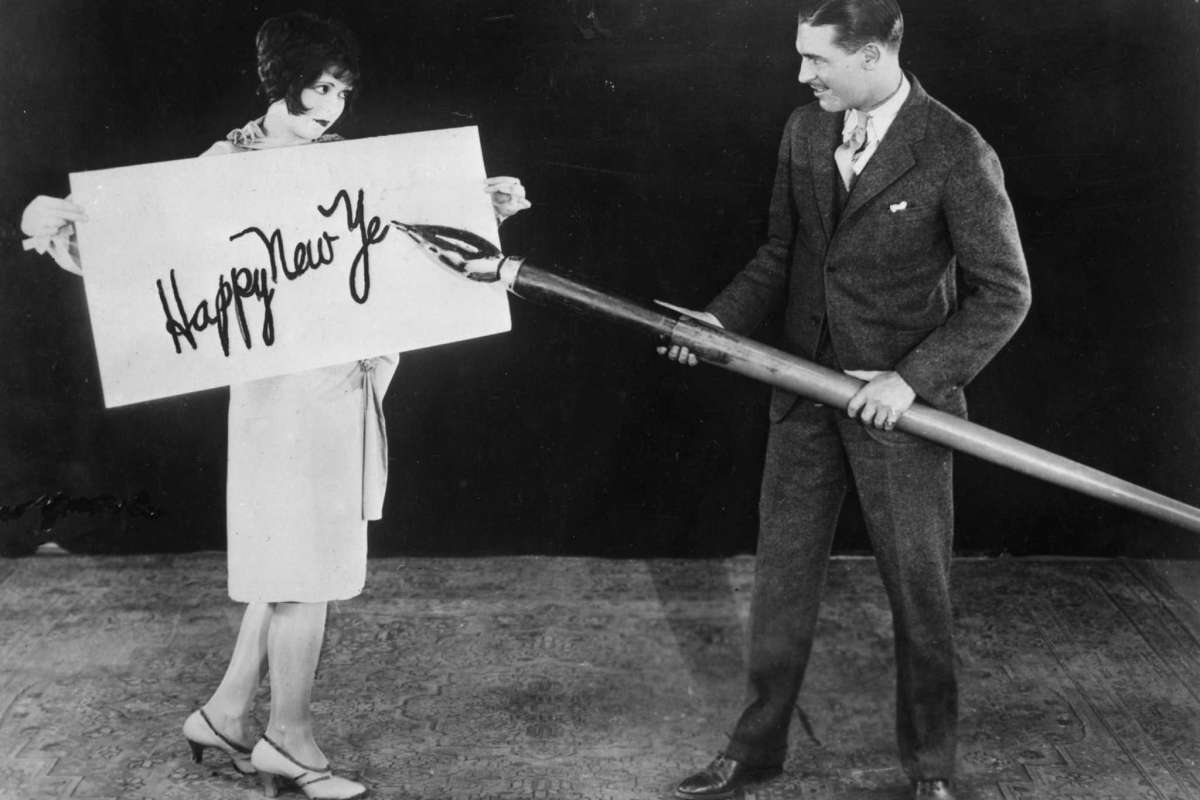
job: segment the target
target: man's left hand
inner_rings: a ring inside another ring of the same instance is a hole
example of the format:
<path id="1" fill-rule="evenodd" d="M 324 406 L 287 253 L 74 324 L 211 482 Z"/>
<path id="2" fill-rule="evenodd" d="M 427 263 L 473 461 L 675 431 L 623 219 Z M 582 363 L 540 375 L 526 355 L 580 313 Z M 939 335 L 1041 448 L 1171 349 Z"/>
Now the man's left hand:
<path id="1" fill-rule="evenodd" d="M 891 430 L 901 415 L 912 405 L 916 396 L 914 391 L 900 375 L 893 371 L 861 371 L 849 370 L 845 373 L 868 382 L 849 400 L 846 413 L 852 418 L 859 417 L 864 424 L 873 425 L 879 429 Z"/>

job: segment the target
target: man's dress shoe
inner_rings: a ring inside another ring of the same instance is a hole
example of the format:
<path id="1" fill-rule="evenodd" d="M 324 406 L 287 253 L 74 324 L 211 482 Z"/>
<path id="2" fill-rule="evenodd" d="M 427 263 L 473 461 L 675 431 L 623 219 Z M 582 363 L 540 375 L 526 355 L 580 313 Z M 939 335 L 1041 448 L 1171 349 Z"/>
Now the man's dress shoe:
<path id="1" fill-rule="evenodd" d="M 676 787 L 675 796 L 687 800 L 697 799 L 714 800 L 731 797 L 740 789 L 750 784 L 769 779 L 782 773 L 781 765 L 767 766 L 749 765 L 720 753 L 705 769 L 685 779 Z"/>
<path id="2" fill-rule="evenodd" d="M 916 783 L 914 795 L 914 800 L 955 800 L 954 796 L 947 781 L 939 780 L 923 780 Z"/>

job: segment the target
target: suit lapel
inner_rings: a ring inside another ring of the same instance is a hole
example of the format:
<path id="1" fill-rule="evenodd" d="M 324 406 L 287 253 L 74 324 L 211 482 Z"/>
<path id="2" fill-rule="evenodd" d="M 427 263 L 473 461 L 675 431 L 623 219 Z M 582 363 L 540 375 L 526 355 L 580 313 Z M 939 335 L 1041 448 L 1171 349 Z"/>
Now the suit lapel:
<path id="1" fill-rule="evenodd" d="M 897 180 L 915 165 L 913 154 L 913 145 L 924 137 L 927 114 L 928 97 L 914 77 L 910 75 L 911 92 L 878 148 L 853 186 L 840 220 L 844 222 L 864 205 Z"/>
<path id="2" fill-rule="evenodd" d="M 813 178 L 813 193 L 827 241 L 832 238 L 834 227 L 835 180 L 840 180 L 835 165 L 833 154 L 839 143 L 844 114 L 820 114 L 821 126 L 809 137 L 810 161 Z"/>

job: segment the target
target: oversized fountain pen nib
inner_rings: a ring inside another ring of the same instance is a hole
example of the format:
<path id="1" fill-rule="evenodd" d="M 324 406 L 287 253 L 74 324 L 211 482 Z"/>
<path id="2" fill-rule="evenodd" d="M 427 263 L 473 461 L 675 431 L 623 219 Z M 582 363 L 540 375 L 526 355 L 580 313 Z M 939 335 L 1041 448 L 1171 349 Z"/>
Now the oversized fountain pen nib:
<path id="1" fill-rule="evenodd" d="M 498 248 L 485 238 L 467 230 L 438 225 L 404 223 L 393 220 L 391 224 L 411 238 L 434 261 L 469 279 L 482 282 L 494 282 L 500 279 L 500 266 L 505 256 Z"/>

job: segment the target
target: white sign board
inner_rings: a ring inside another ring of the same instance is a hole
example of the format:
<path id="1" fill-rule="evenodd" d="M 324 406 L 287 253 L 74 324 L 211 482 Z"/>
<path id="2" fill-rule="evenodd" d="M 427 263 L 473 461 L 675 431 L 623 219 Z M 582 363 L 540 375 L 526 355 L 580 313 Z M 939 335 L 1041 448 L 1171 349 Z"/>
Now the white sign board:
<path id="1" fill-rule="evenodd" d="M 70 174 L 73 198 L 89 217 L 76 228 L 106 407 L 110 407 L 506 331 L 511 327 L 507 299 L 500 285 L 473 283 L 435 265 L 411 239 L 389 226 L 390 221 L 446 225 L 471 231 L 498 242 L 476 127 L 272 149 Z"/>

